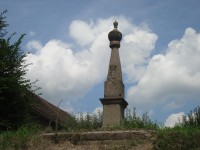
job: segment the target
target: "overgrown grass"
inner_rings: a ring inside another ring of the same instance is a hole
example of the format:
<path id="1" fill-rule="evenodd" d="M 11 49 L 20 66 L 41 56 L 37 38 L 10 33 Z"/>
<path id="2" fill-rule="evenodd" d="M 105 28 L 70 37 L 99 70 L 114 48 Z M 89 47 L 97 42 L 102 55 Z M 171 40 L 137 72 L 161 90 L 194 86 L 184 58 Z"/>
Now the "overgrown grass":
<path id="1" fill-rule="evenodd" d="M 188 113 L 187 116 L 183 116 L 183 118 L 182 123 L 179 124 L 172 128 L 163 128 L 157 131 L 157 136 L 153 143 L 154 147 L 154 149 L 159 150 L 195 150 L 200 149 L 200 108 L 198 105 L 198 107 Z"/>
<path id="2" fill-rule="evenodd" d="M 197 106 L 197 107 L 190 111 L 187 115 L 188 116 L 183 116 L 182 124 L 185 128 L 185 126 L 200 128 L 200 106 Z"/>
<path id="3" fill-rule="evenodd" d="M 162 127 L 156 122 L 151 121 L 147 113 L 143 114 L 142 117 L 137 116 L 135 107 L 133 110 L 127 109 L 125 114 L 125 118 L 122 126 L 115 127 L 109 130 L 127 130 L 137 129 L 152 130 L 156 131 L 155 138 L 153 142 L 153 146 L 155 150 L 187 150 L 194 149 L 192 150 L 200 149 L 200 108 L 199 106 L 189 113 L 188 115 L 183 117 L 182 123 L 181 123 L 176 126 L 172 128 Z M 0 149 L 4 150 L 17 149 L 15 150 L 28 149 L 30 146 L 31 141 L 33 145 L 45 145 L 41 143 L 45 140 L 38 136 L 42 129 L 37 126 L 31 125 L 33 126 L 23 126 L 16 131 L 5 131 L 0 133 Z M 81 114 L 78 116 L 71 117 L 66 123 L 64 130 L 71 132 L 94 131 L 101 130 L 102 122 L 102 115 L 99 110 L 99 112 L 96 116 L 96 114 L 91 115 L 89 114 Z M 46 132 L 43 129 L 42 132 Z"/>
<path id="4" fill-rule="evenodd" d="M 151 120 L 147 113 L 143 114 L 142 117 L 137 116 L 136 114 L 136 110 L 134 107 L 133 110 L 127 109 L 125 115 L 124 121 L 123 121 L 121 126 L 113 126 L 106 129 L 111 130 L 125 130 L 138 129 L 155 130 L 159 128 L 159 126 L 157 122 L 155 122 L 151 121 Z M 79 114 L 78 116 L 72 115 L 75 116 L 67 120 L 65 127 L 66 130 L 69 131 L 84 131 L 101 130 L 102 122 L 102 113 L 99 111 L 97 115 L 95 114 L 92 115 L 87 113 L 88 114 Z"/>
<path id="5" fill-rule="evenodd" d="M 159 126 L 158 122 L 154 121 L 151 120 L 147 113 L 145 113 L 140 117 L 136 115 L 136 108 L 133 108 L 132 113 L 130 109 L 128 109 L 127 108 L 125 117 L 124 122 L 124 129 L 141 129 L 152 130 L 156 130 L 160 127 Z"/>
<path id="6" fill-rule="evenodd" d="M 99 110 L 98 115 L 94 114 L 80 114 L 76 116 L 74 114 L 73 117 L 69 118 L 66 123 L 65 126 L 65 130 L 70 131 L 86 131 L 99 130 L 101 128 L 102 122 L 102 115 Z"/>
<path id="7" fill-rule="evenodd" d="M 157 131 L 157 136 L 153 144 L 154 144 L 154 149 L 159 150 L 187 150 L 200 149 L 200 129 L 192 127 L 177 126 L 173 128 L 165 128 Z"/>
<path id="8" fill-rule="evenodd" d="M 1 150 L 14 149 L 16 150 L 27 149 L 29 140 L 34 138 L 35 135 L 36 137 L 39 129 L 38 126 L 32 125 L 33 126 L 28 125 L 30 126 L 24 126 L 20 127 L 17 131 L 4 131 L 0 133 L 0 148 Z"/>
<path id="9" fill-rule="evenodd" d="M 40 142 L 44 140 L 39 136 L 39 133 L 44 132 L 48 132 L 47 130 L 37 127 L 39 126 L 31 125 L 25 125 L 15 131 L 5 131 L 0 133 L 0 149 L 4 150 L 11 149 L 21 150 L 22 149 L 28 149 L 30 146 L 30 142 L 35 145 L 39 144 L 43 145 Z M 92 115 L 87 113 L 88 114 L 81 114 L 78 116 L 70 117 L 66 122 L 64 129 L 58 132 L 64 131 L 71 132 L 96 131 L 101 130 L 102 123 L 102 115 L 99 110 L 99 112 L 97 115 L 95 114 Z M 124 125 L 122 126 L 110 129 L 111 130 L 118 130 L 133 129 L 137 128 L 148 129 L 153 129 L 157 128 L 157 125 L 151 121 L 150 120 L 146 113 L 141 117 L 136 116 L 136 113 L 134 108 L 134 113 L 130 114 L 130 111 L 126 113 L 126 116 L 124 121 Z M 57 132 L 57 130 L 48 129 L 52 132 Z"/>

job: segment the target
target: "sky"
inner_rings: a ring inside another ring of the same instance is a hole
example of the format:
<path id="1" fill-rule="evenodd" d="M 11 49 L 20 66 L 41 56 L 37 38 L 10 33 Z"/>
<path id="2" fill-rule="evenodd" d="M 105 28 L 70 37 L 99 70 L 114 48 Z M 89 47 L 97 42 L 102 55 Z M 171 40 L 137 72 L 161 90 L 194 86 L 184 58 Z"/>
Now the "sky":
<path id="1" fill-rule="evenodd" d="M 95 113 L 98 109 L 102 109 L 102 105 L 98 99 L 104 97 L 104 82 L 106 79 L 111 51 L 109 47 L 108 33 L 113 29 L 113 21 L 118 20 L 118 29 L 123 35 L 120 50 L 119 49 L 126 95 L 125 98 L 129 104 L 128 108 L 132 111 L 134 106 L 139 116 L 147 112 L 151 119 L 161 122 L 167 126 L 172 126 L 191 110 L 198 106 L 200 101 L 200 15 L 200 0 L 153 0 L 149 1 L 143 0 L 60 0 L 33 0 L 0 0 L 0 11 L 8 10 L 6 17 L 9 26 L 7 30 L 9 34 L 17 31 L 16 39 L 22 34 L 26 34 L 20 47 L 25 51 L 29 53 L 26 58 L 26 63 L 32 63 L 28 68 L 26 77 L 32 81 L 38 80 L 37 85 L 41 87 L 42 97 L 57 106 L 66 111 L 74 114 L 81 113 Z"/>

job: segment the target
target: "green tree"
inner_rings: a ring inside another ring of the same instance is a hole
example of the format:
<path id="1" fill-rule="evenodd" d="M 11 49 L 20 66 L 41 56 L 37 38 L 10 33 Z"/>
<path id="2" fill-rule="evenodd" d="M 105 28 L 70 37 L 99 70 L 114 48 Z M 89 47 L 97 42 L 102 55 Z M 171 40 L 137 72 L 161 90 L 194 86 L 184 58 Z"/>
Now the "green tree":
<path id="1" fill-rule="evenodd" d="M 25 79 L 26 71 L 26 67 L 24 58 L 25 58 L 27 54 L 21 50 L 20 45 L 24 36 L 25 35 L 21 35 L 15 42 L 10 41 L 16 33 L 14 33 L 8 36 L 7 35 L 6 27 L 8 27 L 8 23 L 4 20 L 6 19 L 5 14 L 8 11 L 5 11 L 0 14 L 0 128 L 1 130 L 10 129 L 14 129 L 18 127 L 24 123 L 28 117 L 28 112 L 30 109 L 30 104 L 31 100 L 30 95 L 32 86 L 33 86 L 30 80 Z"/>

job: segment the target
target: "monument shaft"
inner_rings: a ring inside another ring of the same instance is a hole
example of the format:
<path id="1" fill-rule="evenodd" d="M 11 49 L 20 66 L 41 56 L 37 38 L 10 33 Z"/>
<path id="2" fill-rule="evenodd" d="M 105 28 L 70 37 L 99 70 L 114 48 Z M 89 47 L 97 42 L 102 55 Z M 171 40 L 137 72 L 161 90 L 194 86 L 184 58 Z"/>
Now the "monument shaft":
<path id="1" fill-rule="evenodd" d="M 113 48 L 111 51 L 110 63 L 109 65 L 107 79 L 104 84 L 104 97 L 107 98 L 115 98 L 113 97 L 120 98 L 118 97 L 124 98 L 124 85 L 122 79 L 121 63 L 120 62 L 119 52 L 118 48 Z"/>

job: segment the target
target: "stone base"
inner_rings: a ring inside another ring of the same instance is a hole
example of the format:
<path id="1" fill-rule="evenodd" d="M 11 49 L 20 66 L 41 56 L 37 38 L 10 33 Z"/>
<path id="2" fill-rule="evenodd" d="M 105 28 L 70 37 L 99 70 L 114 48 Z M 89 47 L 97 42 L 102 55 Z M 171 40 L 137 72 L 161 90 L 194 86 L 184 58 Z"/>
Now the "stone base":
<path id="1" fill-rule="evenodd" d="M 104 98 L 100 99 L 100 100 L 103 105 L 103 123 L 102 127 L 105 128 L 109 127 L 118 126 L 122 125 L 124 117 L 124 109 L 127 107 L 128 103 L 122 98 Z"/>

